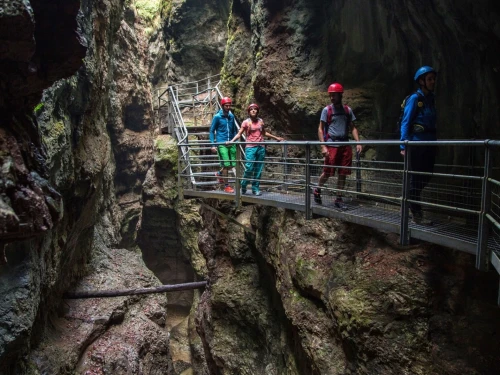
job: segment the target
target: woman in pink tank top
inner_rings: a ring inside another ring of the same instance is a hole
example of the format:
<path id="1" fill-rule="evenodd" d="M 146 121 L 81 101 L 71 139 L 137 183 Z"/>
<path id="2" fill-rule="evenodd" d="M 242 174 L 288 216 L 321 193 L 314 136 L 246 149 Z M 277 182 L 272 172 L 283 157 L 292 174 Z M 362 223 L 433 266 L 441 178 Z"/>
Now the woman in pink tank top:
<path id="1" fill-rule="evenodd" d="M 259 188 L 262 171 L 264 164 L 263 162 L 265 157 L 265 148 L 262 143 L 265 135 L 278 141 L 283 141 L 283 138 L 275 136 L 266 131 L 264 123 L 262 119 L 258 117 L 259 109 L 258 104 L 250 104 L 247 109 L 247 111 L 250 117 L 243 122 L 239 131 L 231 141 L 227 142 L 229 144 L 240 138 L 244 131 L 246 140 L 245 157 L 246 161 L 245 166 L 245 170 L 241 184 L 242 194 L 246 194 L 248 182 L 251 182 L 252 186 L 252 193 L 258 196 L 262 195 Z M 259 142 L 260 144 L 252 142 Z"/>

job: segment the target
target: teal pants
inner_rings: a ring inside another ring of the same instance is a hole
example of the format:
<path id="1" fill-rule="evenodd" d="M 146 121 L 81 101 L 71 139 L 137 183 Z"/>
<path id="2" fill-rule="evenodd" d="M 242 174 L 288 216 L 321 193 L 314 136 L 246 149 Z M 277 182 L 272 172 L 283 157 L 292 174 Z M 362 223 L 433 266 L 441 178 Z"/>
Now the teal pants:
<path id="1" fill-rule="evenodd" d="M 242 190 L 246 190 L 248 184 L 252 179 L 252 191 L 259 191 L 260 180 L 264 164 L 263 162 L 265 157 L 265 147 L 261 146 L 257 146 L 255 147 L 247 147 L 245 150 L 245 159 L 246 157 L 245 170 L 241 186 Z"/>

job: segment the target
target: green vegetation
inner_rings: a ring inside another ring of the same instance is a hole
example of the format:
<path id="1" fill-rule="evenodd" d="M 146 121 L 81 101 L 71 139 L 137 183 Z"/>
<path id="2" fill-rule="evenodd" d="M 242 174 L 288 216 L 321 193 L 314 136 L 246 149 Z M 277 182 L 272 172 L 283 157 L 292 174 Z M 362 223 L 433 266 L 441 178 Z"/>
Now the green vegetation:
<path id="1" fill-rule="evenodd" d="M 160 10 L 161 0 L 133 0 L 133 5 L 136 10 L 138 15 L 145 21 L 149 23 L 153 23 L 154 19 L 159 16 Z"/>
<path id="2" fill-rule="evenodd" d="M 33 110 L 35 114 L 37 114 L 43 109 L 44 105 L 44 103 L 42 102 L 38 104 L 34 107 L 34 110 Z"/>
<path id="3" fill-rule="evenodd" d="M 163 20 L 171 16 L 172 8 L 172 0 L 128 0 L 126 5 L 134 8 L 139 18 L 143 20 L 146 24 L 145 33 L 149 35 L 159 28 Z"/>

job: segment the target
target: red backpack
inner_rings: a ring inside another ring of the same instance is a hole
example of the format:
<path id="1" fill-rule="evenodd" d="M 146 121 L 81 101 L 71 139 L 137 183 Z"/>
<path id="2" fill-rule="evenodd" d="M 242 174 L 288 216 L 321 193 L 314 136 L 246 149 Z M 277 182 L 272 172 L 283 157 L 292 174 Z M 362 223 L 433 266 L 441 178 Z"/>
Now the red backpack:
<path id="1" fill-rule="evenodd" d="M 348 133 L 348 127 L 351 122 L 352 122 L 350 114 L 349 108 L 347 105 L 343 105 L 343 109 L 344 109 L 343 113 L 334 113 L 333 108 L 333 104 L 330 105 L 328 105 L 327 110 L 327 122 L 324 126 L 323 133 L 324 141 L 326 142 L 328 138 L 328 128 L 331 123 L 332 123 L 334 115 L 335 116 L 345 116 L 347 120 L 346 123 L 346 127 L 345 131 L 346 137 Z"/>

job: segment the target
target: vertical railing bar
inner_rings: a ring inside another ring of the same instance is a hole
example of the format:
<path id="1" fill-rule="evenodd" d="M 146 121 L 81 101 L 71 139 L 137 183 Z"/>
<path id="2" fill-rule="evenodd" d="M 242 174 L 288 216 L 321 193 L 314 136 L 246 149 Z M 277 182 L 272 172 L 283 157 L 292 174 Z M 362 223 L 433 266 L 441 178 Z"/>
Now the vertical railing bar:
<path id="1" fill-rule="evenodd" d="M 500 276 L 499 278 L 499 287 L 498 292 L 497 305 L 500 306 Z"/>
<path id="2" fill-rule="evenodd" d="M 288 145 L 285 143 L 283 146 L 283 181 L 284 191 L 287 192 L 288 192 L 288 183 L 287 185 L 288 179 L 288 168 L 287 161 Z"/>
<path id="3" fill-rule="evenodd" d="M 241 182 L 240 178 L 241 174 L 241 169 L 242 153 L 240 147 L 236 147 L 236 162 L 235 183 L 235 204 L 237 208 L 239 208 L 241 204 Z"/>
<path id="4" fill-rule="evenodd" d="M 180 200 L 182 200 L 184 199 L 182 186 L 181 175 L 181 159 L 182 158 L 178 157 L 177 169 L 178 179 L 177 183 L 178 187 L 178 195 Z M 178 155 L 180 155 L 182 153 L 182 149 L 180 145 L 178 148 Z"/>
<path id="5" fill-rule="evenodd" d="M 409 173 L 410 163 L 411 149 L 405 141 L 405 151 L 403 172 L 402 191 L 401 211 L 400 230 L 400 243 L 403 247 L 409 245 L 409 217 L 408 213 L 409 209 L 409 204 L 408 199 L 410 184 L 410 178 Z"/>
<path id="6" fill-rule="evenodd" d="M 356 169 L 356 190 L 357 192 L 361 192 L 361 170 L 360 153 L 358 152 L 356 152 L 356 167 L 359 169 Z"/>
<path id="7" fill-rule="evenodd" d="M 311 188 L 310 183 L 311 178 L 310 167 L 310 162 L 311 158 L 310 151 L 310 145 L 306 143 L 306 155 L 305 176 L 306 180 L 305 189 L 305 212 L 306 220 L 308 220 L 312 218 L 311 211 L 311 196 L 310 192 Z"/>
<path id="8" fill-rule="evenodd" d="M 490 210 L 491 202 L 491 191 L 490 184 L 488 180 L 491 175 L 492 170 L 491 155 L 491 151 L 486 140 L 485 144 L 485 148 L 484 171 L 482 185 L 481 208 L 481 213 L 479 218 L 476 263 L 476 269 L 483 271 L 487 271 L 489 266 L 488 257 L 488 247 L 489 221 L 486 217 Z"/>
<path id="9" fill-rule="evenodd" d="M 161 101 L 160 97 L 159 90 L 156 90 L 156 95 L 158 99 L 158 121 L 160 134 L 162 134 L 163 133 L 162 128 L 161 116 L 160 109 Z"/>

